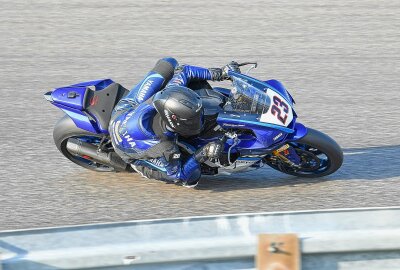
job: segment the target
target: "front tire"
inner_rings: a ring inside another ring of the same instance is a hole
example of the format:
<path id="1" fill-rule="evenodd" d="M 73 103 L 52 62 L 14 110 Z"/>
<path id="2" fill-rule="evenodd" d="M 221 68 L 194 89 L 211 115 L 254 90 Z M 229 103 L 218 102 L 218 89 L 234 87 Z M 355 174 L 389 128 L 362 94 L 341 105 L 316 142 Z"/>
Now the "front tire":
<path id="1" fill-rule="evenodd" d="M 78 128 L 73 121 L 68 115 L 66 115 L 59 120 L 54 128 L 53 135 L 54 141 L 59 151 L 67 158 L 71 161 L 78 165 L 87 169 L 99 172 L 113 172 L 122 171 L 113 167 L 108 164 L 102 164 L 98 162 L 93 161 L 87 156 L 78 156 L 70 153 L 67 148 L 67 143 L 70 138 L 81 140 L 85 142 L 90 143 L 94 145 L 98 145 L 102 139 L 103 135 L 99 134 L 95 134 L 85 130 Z M 111 142 L 110 144 L 110 150 L 112 150 Z"/>
<path id="2" fill-rule="evenodd" d="M 319 131 L 309 128 L 307 134 L 302 138 L 294 142 L 287 143 L 292 147 L 293 147 L 301 159 L 300 168 L 295 168 L 284 162 L 277 159 L 272 155 L 268 156 L 264 159 L 265 163 L 275 169 L 284 173 L 300 177 L 314 178 L 321 177 L 332 174 L 340 168 L 343 162 L 343 153 L 341 147 L 329 136 Z"/>

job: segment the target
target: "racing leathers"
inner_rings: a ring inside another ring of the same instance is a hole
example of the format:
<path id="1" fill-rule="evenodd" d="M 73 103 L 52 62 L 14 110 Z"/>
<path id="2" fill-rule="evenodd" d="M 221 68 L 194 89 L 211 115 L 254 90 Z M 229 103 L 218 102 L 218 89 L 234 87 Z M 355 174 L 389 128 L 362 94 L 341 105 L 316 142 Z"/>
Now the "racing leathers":
<path id="1" fill-rule="evenodd" d="M 164 58 L 159 60 L 153 70 L 123 98 L 119 102 L 115 108 L 109 126 L 109 130 L 115 151 L 139 173 L 145 177 L 170 182 L 180 182 L 188 187 L 196 185 L 201 174 L 200 164 L 209 158 L 216 157 L 221 150 L 221 142 L 210 143 L 197 150 L 194 154 L 183 160 L 176 142 L 178 134 L 170 130 L 152 104 L 152 96 L 162 89 L 174 86 L 188 86 L 190 82 L 197 80 L 224 80 L 223 69 L 209 69 L 187 65 L 179 66 L 176 60 L 172 58 Z"/>

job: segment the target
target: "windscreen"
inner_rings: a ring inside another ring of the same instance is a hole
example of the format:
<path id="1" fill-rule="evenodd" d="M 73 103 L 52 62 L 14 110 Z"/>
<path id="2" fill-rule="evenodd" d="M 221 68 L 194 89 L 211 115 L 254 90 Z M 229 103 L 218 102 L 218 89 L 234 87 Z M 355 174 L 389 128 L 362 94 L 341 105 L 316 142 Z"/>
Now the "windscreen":
<path id="1" fill-rule="evenodd" d="M 270 106 L 270 99 L 268 95 L 264 92 L 255 87 L 244 79 L 236 77 L 233 77 L 233 88 L 231 92 L 227 102 L 223 109 L 226 111 L 231 111 L 247 113 L 252 114 L 256 114 L 260 115 L 266 113 Z"/>

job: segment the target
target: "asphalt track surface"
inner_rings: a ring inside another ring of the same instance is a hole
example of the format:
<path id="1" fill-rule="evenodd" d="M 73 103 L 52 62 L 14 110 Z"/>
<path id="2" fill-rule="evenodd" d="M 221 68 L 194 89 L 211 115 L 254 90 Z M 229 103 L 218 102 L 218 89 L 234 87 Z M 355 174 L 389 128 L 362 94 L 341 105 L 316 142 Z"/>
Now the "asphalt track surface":
<path id="1" fill-rule="evenodd" d="M 239 1 L 122 1 L 48 1 L 0 1 L 0 230 L 155 218 L 267 211 L 357 207 L 394 206 L 400 203 L 400 123 L 399 119 L 400 89 L 399 77 L 400 67 L 400 2 L 396 0 L 378 1 L 373 0 L 357 1 Z M 331 176 L 315 180 L 308 180 L 285 175 L 267 168 L 251 173 L 230 176 L 204 177 L 196 190 L 144 179 L 132 174 L 94 173 L 72 164 L 59 153 L 52 141 L 52 128 L 62 112 L 43 99 L 43 93 L 57 87 L 83 81 L 109 77 L 129 88 L 141 79 L 158 59 L 165 56 L 175 56 L 180 62 L 209 67 L 219 67 L 233 59 L 238 61 L 257 60 L 260 66 L 250 74 L 256 77 L 266 79 L 274 78 L 282 81 L 295 98 L 300 122 L 329 134 L 344 148 L 345 158 L 343 167 Z"/>

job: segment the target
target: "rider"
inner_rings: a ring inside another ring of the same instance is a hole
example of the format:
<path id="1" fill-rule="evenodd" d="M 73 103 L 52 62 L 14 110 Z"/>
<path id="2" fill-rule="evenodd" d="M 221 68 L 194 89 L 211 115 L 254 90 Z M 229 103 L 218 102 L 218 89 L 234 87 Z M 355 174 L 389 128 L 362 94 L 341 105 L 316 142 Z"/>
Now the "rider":
<path id="1" fill-rule="evenodd" d="M 228 70 L 238 70 L 237 66 L 232 63 L 223 68 L 212 68 L 208 69 L 189 65 L 178 66 L 178 62 L 173 58 L 163 58 L 157 62 L 156 66 L 151 70 L 143 80 L 132 89 L 128 95 L 121 99 L 115 108 L 110 122 L 109 129 L 113 145 L 116 151 L 126 162 L 131 163 L 132 168 L 146 178 L 151 178 L 168 182 L 182 183 L 183 186 L 192 187 L 196 186 L 201 175 L 200 164 L 211 158 L 218 157 L 222 149 L 222 141 L 211 142 L 197 150 L 193 155 L 182 161 L 179 149 L 175 142 L 178 135 L 188 137 L 197 135 L 202 131 L 204 119 L 202 102 L 199 96 L 192 90 L 187 87 L 189 83 L 198 80 L 207 80 L 220 81 L 228 78 L 227 74 Z"/>

